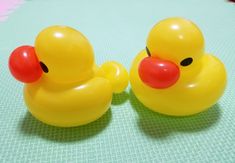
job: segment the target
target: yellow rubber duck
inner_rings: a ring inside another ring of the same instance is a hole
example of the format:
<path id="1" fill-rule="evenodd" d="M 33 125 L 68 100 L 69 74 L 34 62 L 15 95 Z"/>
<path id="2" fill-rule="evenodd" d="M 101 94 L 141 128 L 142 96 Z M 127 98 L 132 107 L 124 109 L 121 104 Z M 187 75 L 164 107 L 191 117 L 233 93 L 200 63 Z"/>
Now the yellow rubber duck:
<path id="1" fill-rule="evenodd" d="M 99 67 L 94 63 L 94 55 L 92 47 L 86 37 L 78 31 L 72 28 L 64 26 L 51 26 L 41 31 L 38 35 L 35 42 L 35 48 L 30 46 L 22 46 L 13 51 L 9 60 L 9 67 L 11 72 L 15 78 L 26 83 L 27 83 L 24 88 L 24 100 L 31 114 L 41 121 L 50 125 L 64 127 L 70 127 L 83 125 L 96 120 L 106 113 L 110 106 L 113 93 L 120 93 L 128 86 L 128 73 L 122 65 L 116 62 L 107 62 Z"/>
<path id="2" fill-rule="evenodd" d="M 139 100 L 147 107 L 152 110 L 163 114 L 175 116 L 186 116 L 195 114 L 205 110 L 215 104 L 222 95 L 226 85 L 226 71 L 222 62 L 214 56 L 205 52 L 204 49 L 204 39 L 202 33 L 196 25 L 190 21 L 183 18 L 169 18 L 161 21 L 153 27 L 148 36 L 146 50 L 141 51 L 136 57 L 133 62 L 130 71 L 130 82 L 134 93 Z"/>

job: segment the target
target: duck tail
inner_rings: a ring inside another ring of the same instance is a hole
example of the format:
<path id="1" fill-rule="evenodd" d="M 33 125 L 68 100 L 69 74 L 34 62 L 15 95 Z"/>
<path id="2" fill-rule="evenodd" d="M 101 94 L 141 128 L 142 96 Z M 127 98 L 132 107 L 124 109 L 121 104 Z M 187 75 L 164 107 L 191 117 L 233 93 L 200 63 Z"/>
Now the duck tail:
<path id="1" fill-rule="evenodd" d="M 128 78 L 128 73 L 124 66 L 119 63 L 118 63 L 114 61 L 108 61 L 101 65 L 98 71 L 99 75 L 109 80 L 113 88 L 113 92 L 116 93 L 120 93 L 124 91 L 128 85 L 129 77 Z"/>

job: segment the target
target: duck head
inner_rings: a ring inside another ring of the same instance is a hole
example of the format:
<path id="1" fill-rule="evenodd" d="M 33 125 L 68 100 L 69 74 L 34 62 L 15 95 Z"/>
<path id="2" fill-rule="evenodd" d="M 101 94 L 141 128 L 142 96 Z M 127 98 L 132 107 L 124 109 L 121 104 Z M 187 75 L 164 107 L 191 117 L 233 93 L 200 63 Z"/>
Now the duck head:
<path id="1" fill-rule="evenodd" d="M 183 73 L 188 70 L 193 69 L 193 65 L 198 62 L 204 53 L 204 39 L 202 33 L 196 25 L 190 21 L 182 18 L 169 18 L 159 22 L 153 27 L 148 36 L 147 40 L 146 53 L 149 55 L 141 61 L 139 67 L 139 75 L 142 81 L 149 86 L 153 88 L 160 89 L 168 88 L 172 86 L 177 82 L 181 75 Z"/>
<path id="2" fill-rule="evenodd" d="M 83 34 L 76 30 L 72 28 L 64 26 L 51 26 L 41 31 L 38 35 L 35 42 L 35 47 L 29 46 L 22 46 L 14 50 L 11 55 L 9 61 L 9 67 L 11 72 L 15 78 L 23 82 L 27 83 L 31 83 L 36 81 L 43 75 L 46 80 L 57 83 L 67 83 L 78 82 L 84 80 L 89 77 L 92 73 L 92 69 L 94 64 L 94 57 L 92 48 L 89 42 Z"/>

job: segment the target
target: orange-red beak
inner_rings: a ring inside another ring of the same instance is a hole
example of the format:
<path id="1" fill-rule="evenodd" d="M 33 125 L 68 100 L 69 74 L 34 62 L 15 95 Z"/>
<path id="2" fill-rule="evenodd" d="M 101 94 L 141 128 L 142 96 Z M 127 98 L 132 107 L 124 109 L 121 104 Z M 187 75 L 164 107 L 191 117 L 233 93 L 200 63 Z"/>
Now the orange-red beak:
<path id="1" fill-rule="evenodd" d="M 146 57 L 140 62 L 139 69 L 139 74 L 140 78 L 144 83 L 153 88 L 160 89 L 167 88 L 175 84 L 179 78 L 180 74 L 180 71 L 178 66 L 174 63 L 170 61 L 160 59 L 152 57 Z"/>
<path id="2" fill-rule="evenodd" d="M 11 54 L 9 60 L 9 68 L 12 75 L 18 80 L 25 83 L 31 83 L 37 81 L 42 75 L 42 70 L 40 64 L 40 63 L 35 52 L 34 47 L 30 46 L 23 46 L 16 48 Z"/>

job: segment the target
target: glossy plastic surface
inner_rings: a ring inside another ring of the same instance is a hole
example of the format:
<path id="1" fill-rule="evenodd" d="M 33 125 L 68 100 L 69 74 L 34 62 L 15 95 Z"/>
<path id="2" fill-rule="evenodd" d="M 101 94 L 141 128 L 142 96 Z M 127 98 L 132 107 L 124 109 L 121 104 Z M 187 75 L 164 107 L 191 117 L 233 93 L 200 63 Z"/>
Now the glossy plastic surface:
<path id="1" fill-rule="evenodd" d="M 180 18 L 170 18 L 162 21 L 153 27 L 149 34 L 147 41 L 147 45 L 149 52 L 145 50 L 141 51 L 136 57 L 133 62 L 130 71 L 130 80 L 133 92 L 140 101 L 151 110 L 169 115 L 179 116 L 183 116 L 195 114 L 205 110 L 216 103 L 223 93 L 226 85 L 226 71 L 222 62 L 214 56 L 204 52 L 204 40 L 202 34 L 196 25 L 186 19 Z M 174 84 L 167 88 L 161 89 L 152 88 L 140 78 L 139 71 L 141 64 L 146 57 L 149 57 L 149 53 L 151 57 L 155 57 L 175 63 L 179 68 L 179 79 Z M 192 58 L 190 63 L 188 58 Z M 184 63 L 184 67 L 180 64 Z"/>
<path id="2" fill-rule="evenodd" d="M 107 62 L 100 67 L 96 66 L 94 62 L 94 56 L 92 48 L 87 39 L 78 31 L 69 27 L 61 26 L 53 26 L 45 29 L 36 37 L 35 46 L 36 53 L 42 65 L 44 72 L 41 78 L 37 82 L 30 84 L 26 84 L 24 88 L 24 98 L 29 110 L 36 118 L 45 123 L 56 126 L 69 127 L 83 125 L 96 120 L 102 116 L 109 109 L 113 93 L 125 91 L 124 90 L 128 84 L 128 74 L 125 68 L 121 64 L 114 62 Z"/>
<path id="3" fill-rule="evenodd" d="M 111 62 L 106 62 L 103 64 L 102 64 L 97 73 L 100 76 L 108 79 L 111 83 L 114 93 L 120 93 L 127 87 L 129 79 L 128 77 L 128 73 L 126 69 L 121 64 L 114 61 L 109 61 Z"/>
<path id="4" fill-rule="evenodd" d="M 10 71 L 14 77 L 18 80 L 22 82 L 29 83 L 35 82 L 36 81 L 40 78 L 42 74 L 42 70 L 39 63 L 38 59 L 35 53 L 34 47 L 30 46 L 23 46 L 16 48 L 11 54 L 11 55 L 9 59 L 9 67 Z"/>
<path id="5" fill-rule="evenodd" d="M 72 28 L 64 26 L 51 26 L 41 31 L 38 35 L 35 41 L 35 50 L 38 57 L 40 61 L 44 63 L 48 67 L 49 73 L 44 74 L 48 79 L 54 82 L 59 83 L 66 83 L 77 82 L 88 79 L 92 74 L 92 68 L 94 64 L 94 55 L 92 47 L 89 42 L 82 33 Z"/>
<path id="6" fill-rule="evenodd" d="M 160 89 L 169 87 L 174 84 L 178 80 L 179 76 L 179 69 L 177 65 L 176 65 L 172 62 L 166 61 L 152 57 L 145 57 L 141 62 L 139 66 L 139 75 L 141 79 L 143 82 L 151 87 Z"/>

